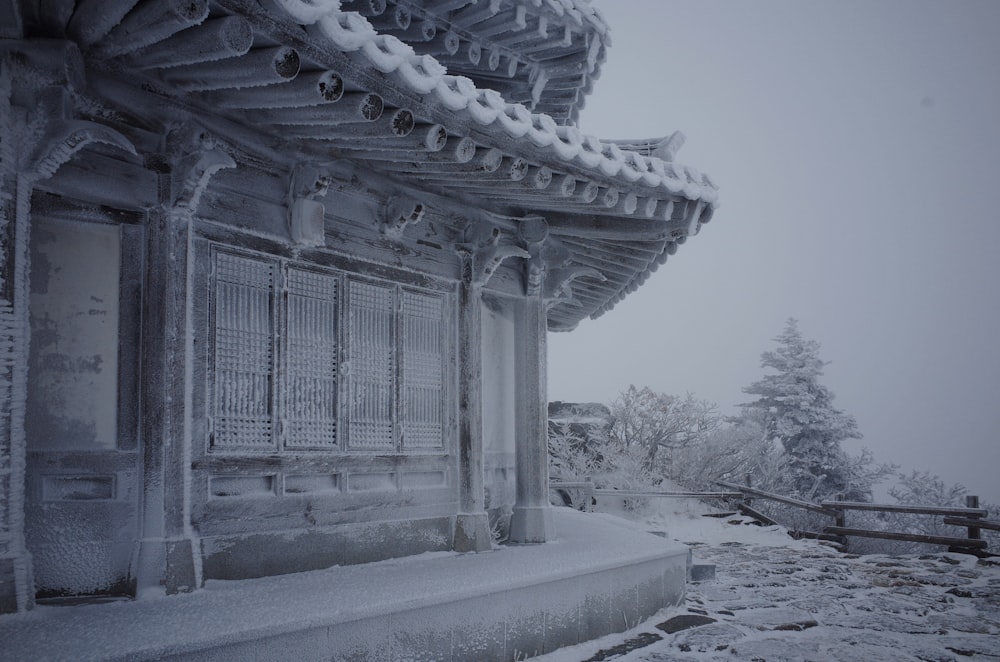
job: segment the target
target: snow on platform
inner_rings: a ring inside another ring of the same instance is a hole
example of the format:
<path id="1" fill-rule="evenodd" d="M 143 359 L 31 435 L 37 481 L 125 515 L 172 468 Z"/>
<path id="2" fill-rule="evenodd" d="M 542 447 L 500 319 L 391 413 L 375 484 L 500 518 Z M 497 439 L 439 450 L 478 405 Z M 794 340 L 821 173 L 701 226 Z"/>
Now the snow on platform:
<path id="1" fill-rule="evenodd" d="M 666 529 L 672 539 L 691 544 L 695 561 L 707 561 L 717 566 L 717 578 L 688 586 L 684 605 L 666 610 L 631 631 L 563 649 L 539 658 L 539 662 L 592 662 L 614 659 L 618 662 L 734 662 L 738 660 L 856 662 L 862 660 L 918 661 L 1000 660 L 1000 559 L 978 559 L 974 556 L 936 551 L 902 556 L 843 554 L 819 542 L 791 540 L 783 528 L 752 526 L 741 516 L 723 519 L 702 517 L 707 508 L 692 500 L 663 500 L 643 514 L 647 526 Z"/>
<path id="2" fill-rule="evenodd" d="M 662 608 L 682 601 L 688 556 L 687 548 L 646 532 L 643 527 L 608 515 L 580 513 L 560 507 L 554 513 L 558 539 L 543 545 L 504 546 L 482 554 L 431 553 L 408 558 L 237 582 L 210 581 L 204 589 L 190 594 L 69 607 L 41 606 L 30 612 L 0 617 L 0 658 L 12 660 L 134 660 L 157 659 L 214 660 L 324 660 L 348 658 L 366 660 L 513 660 L 539 654 L 564 646 L 632 628 Z"/>

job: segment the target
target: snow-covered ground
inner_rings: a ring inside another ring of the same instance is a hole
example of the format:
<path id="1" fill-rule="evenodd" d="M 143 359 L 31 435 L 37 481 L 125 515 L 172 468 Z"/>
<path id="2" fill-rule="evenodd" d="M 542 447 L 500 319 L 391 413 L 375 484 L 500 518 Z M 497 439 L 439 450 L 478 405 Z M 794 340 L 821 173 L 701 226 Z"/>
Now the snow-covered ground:
<path id="1" fill-rule="evenodd" d="M 625 662 L 640 662 L 767 660 L 862 661 L 1000 659 L 1000 558 L 984 561 L 968 555 L 936 552 L 898 557 L 844 555 L 819 542 L 791 540 L 783 528 L 753 526 L 744 517 L 713 518 L 701 516 L 710 509 L 694 500 L 661 499 L 644 518 L 653 528 L 693 547 L 695 563 L 716 564 L 716 579 L 689 584 L 686 603 L 663 612 L 631 631 L 557 651 L 535 659 L 541 662 L 578 662 L 616 659 Z M 624 652 L 642 641 L 648 645 Z"/>

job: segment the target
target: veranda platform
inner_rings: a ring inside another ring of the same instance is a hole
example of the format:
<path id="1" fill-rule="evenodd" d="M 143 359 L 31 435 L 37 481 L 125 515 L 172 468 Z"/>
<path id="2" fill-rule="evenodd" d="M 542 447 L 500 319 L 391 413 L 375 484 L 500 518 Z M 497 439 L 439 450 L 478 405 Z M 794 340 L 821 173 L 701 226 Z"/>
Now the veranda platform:
<path id="1" fill-rule="evenodd" d="M 29 612 L 0 617 L 1 657 L 12 660 L 297 660 L 516 660 L 633 627 L 663 607 L 680 603 L 684 595 L 689 550 L 614 516 L 557 508 L 554 513 L 558 539 L 542 545 L 501 546 L 490 552 L 475 554 L 434 553 L 376 563 L 241 581 L 209 581 L 204 589 L 189 594 L 68 607 L 41 606 Z"/>

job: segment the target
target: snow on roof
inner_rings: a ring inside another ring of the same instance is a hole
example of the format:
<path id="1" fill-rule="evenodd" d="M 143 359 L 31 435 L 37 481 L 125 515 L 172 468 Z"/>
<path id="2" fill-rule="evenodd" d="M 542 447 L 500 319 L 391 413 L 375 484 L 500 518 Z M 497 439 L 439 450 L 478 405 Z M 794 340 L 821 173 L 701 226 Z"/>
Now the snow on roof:
<path id="1" fill-rule="evenodd" d="M 358 53 L 380 72 L 394 76 L 413 92 L 422 95 L 432 95 L 444 106 L 453 112 L 466 114 L 479 125 L 504 134 L 510 138 L 527 140 L 567 163 L 581 166 L 628 184 L 641 184 L 664 192 L 715 205 L 718 199 L 718 188 L 709 177 L 692 168 L 621 148 L 616 144 L 583 134 L 573 126 L 559 126 L 549 115 L 532 112 L 522 104 L 507 103 L 497 91 L 478 88 L 469 78 L 447 74 L 446 68 L 430 55 L 417 55 L 413 48 L 391 35 L 378 33 L 366 19 L 358 13 L 341 11 L 339 0 L 276 0 L 277 4 L 301 26 L 315 26 L 316 31 L 341 51 Z M 603 23 L 596 12 L 587 14 L 583 3 L 576 3 L 573 8 L 593 21 Z M 560 5 L 573 4 L 570 0 L 557 0 Z"/>

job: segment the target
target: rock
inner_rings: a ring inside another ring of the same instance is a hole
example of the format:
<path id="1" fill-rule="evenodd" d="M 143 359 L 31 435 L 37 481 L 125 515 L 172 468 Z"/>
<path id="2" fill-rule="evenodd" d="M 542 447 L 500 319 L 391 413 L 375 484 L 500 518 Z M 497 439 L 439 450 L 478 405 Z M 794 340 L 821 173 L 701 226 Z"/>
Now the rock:
<path id="1" fill-rule="evenodd" d="M 746 632 L 738 627 L 727 623 L 713 623 L 678 633 L 671 642 L 675 646 L 682 651 L 689 652 L 712 652 L 725 650 L 746 636 Z"/>
<path id="2" fill-rule="evenodd" d="M 593 656 L 583 661 L 585 662 L 600 662 L 619 657 L 628 653 L 650 645 L 662 639 L 662 637 L 653 632 L 647 632 L 628 639 L 623 643 L 608 649 L 601 649 Z"/>
<path id="3" fill-rule="evenodd" d="M 799 621 L 801 622 L 783 624 L 773 627 L 772 630 L 779 631 L 802 631 L 809 628 L 816 627 L 819 625 L 817 621 L 811 620 Z"/>
<path id="4" fill-rule="evenodd" d="M 713 564 L 694 564 L 690 566 L 689 579 L 692 582 L 699 582 L 713 580 L 716 578 L 716 566 Z"/>
<path id="5" fill-rule="evenodd" d="M 701 626 L 717 622 L 716 620 L 710 617 L 697 614 L 686 614 L 673 617 L 662 623 L 656 625 L 656 628 L 668 634 L 673 634 L 691 628 Z"/>

